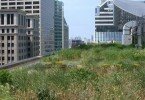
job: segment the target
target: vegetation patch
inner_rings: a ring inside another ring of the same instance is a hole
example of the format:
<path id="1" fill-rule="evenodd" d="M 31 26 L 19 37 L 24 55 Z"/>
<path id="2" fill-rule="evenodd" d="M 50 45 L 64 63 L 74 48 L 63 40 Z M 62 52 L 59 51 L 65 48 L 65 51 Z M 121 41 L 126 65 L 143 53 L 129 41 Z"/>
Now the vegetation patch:
<path id="1" fill-rule="evenodd" d="M 118 44 L 100 44 L 98 45 L 92 44 L 88 45 L 82 45 L 76 48 L 63 50 L 55 53 L 54 55 L 44 57 L 39 64 L 33 65 L 30 67 L 23 67 L 12 70 L 0 70 L 0 99 L 5 100 L 107 100 L 144 100 L 145 96 L 145 89 L 144 91 L 145 85 L 145 49 L 139 50 L 136 49 L 131 46 L 125 46 Z"/>

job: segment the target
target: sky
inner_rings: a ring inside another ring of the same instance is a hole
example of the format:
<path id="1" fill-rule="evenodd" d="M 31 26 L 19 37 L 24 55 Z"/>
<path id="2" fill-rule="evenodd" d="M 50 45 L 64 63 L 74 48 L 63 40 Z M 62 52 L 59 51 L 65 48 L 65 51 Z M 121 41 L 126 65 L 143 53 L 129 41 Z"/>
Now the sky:
<path id="1" fill-rule="evenodd" d="M 93 35 L 95 31 L 95 7 L 99 5 L 100 0 L 59 0 L 64 2 L 64 11 L 66 20 L 69 26 L 69 37 L 72 38 L 77 37 L 81 37 L 82 39 L 87 38 L 87 39 L 91 39 L 91 35 Z"/>

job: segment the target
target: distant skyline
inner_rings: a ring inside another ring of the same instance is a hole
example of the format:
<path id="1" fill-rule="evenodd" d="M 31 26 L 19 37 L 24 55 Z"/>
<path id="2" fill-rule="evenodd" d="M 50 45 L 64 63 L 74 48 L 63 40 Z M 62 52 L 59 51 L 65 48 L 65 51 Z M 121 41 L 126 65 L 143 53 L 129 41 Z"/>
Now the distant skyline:
<path id="1" fill-rule="evenodd" d="M 71 38 L 78 37 L 91 39 L 91 36 L 94 35 L 95 29 L 95 8 L 100 2 L 100 0 L 89 0 L 91 1 L 87 0 L 60 0 L 64 2 L 64 11 L 66 20 L 69 26 L 69 29 L 70 33 L 69 31 L 70 36 L 69 37 Z"/>

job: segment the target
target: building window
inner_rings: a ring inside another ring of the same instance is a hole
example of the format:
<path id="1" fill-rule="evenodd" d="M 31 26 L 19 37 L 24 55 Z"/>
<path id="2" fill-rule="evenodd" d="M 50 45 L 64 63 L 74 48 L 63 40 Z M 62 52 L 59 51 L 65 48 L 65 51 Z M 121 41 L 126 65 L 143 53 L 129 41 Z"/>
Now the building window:
<path id="1" fill-rule="evenodd" d="M 9 7 L 9 9 L 15 9 L 15 7 Z"/>
<path id="2" fill-rule="evenodd" d="M 1 39 L 4 40 L 4 36 L 2 36 Z"/>
<path id="3" fill-rule="evenodd" d="M 15 2 L 10 2 L 9 5 L 15 5 Z"/>
<path id="4" fill-rule="evenodd" d="M 31 2 L 25 2 L 25 5 L 29 5 L 33 3 Z"/>
<path id="5" fill-rule="evenodd" d="M 5 60 L 4 56 L 3 58 L 2 56 L 2 60 Z"/>
<path id="6" fill-rule="evenodd" d="M 8 57 L 8 61 L 10 61 L 10 57 Z"/>
<path id="7" fill-rule="evenodd" d="M 39 13 L 39 10 L 34 10 L 33 13 Z"/>
<path id="8" fill-rule="evenodd" d="M 11 53 L 14 54 L 14 50 L 12 50 Z"/>
<path id="9" fill-rule="evenodd" d="M 7 33 L 9 33 L 9 29 L 7 29 Z"/>
<path id="10" fill-rule="evenodd" d="M 4 50 L 2 50 L 2 54 L 4 54 Z"/>
<path id="11" fill-rule="evenodd" d="M 2 6 L 7 5 L 7 3 L 1 3 Z"/>
<path id="12" fill-rule="evenodd" d="M 2 33 L 5 33 L 5 29 L 2 29 Z"/>
<path id="13" fill-rule="evenodd" d="M 10 36 L 8 36 L 7 39 L 10 40 Z"/>
<path id="14" fill-rule="evenodd" d="M 4 47 L 4 43 L 2 43 L 2 47 Z"/>
<path id="15" fill-rule="evenodd" d="M 14 36 L 11 36 L 11 40 L 14 40 Z"/>
<path id="16" fill-rule="evenodd" d="M 1 9 L 7 9 L 7 7 L 1 7 Z"/>
<path id="17" fill-rule="evenodd" d="M 10 47 L 10 43 L 8 43 L 7 46 Z"/>
<path id="18" fill-rule="evenodd" d="M 10 50 L 8 50 L 8 54 L 10 54 Z"/>
<path id="19" fill-rule="evenodd" d="M 14 29 L 10 30 L 13 32 L 11 33 L 14 33 Z"/>
<path id="20" fill-rule="evenodd" d="M 33 9 L 39 9 L 39 6 L 33 6 Z"/>
<path id="21" fill-rule="evenodd" d="M 14 43 L 11 43 L 11 47 L 14 47 Z"/>
<path id="22" fill-rule="evenodd" d="M 19 13 L 18 18 L 18 25 L 22 24 L 20 23 L 20 19 L 21 17 Z"/>
<path id="23" fill-rule="evenodd" d="M 10 24 L 10 14 L 7 14 L 7 24 Z"/>
<path id="24" fill-rule="evenodd" d="M 23 5 L 23 2 L 17 2 L 17 5 Z"/>
<path id="25" fill-rule="evenodd" d="M 39 1 L 33 1 L 33 4 L 39 4 Z"/>
<path id="26" fill-rule="evenodd" d="M 23 25 L 23 15 L 21 15 L 21 25 Z"/>
<path id="27" fill-rule="evenodd" d="M 1 14 L 1 25 L 4 25 L 4 14 Z"/>
<path id="28" fill-rule="evenodd" d="M 14 61 L 14 57 L 11 57 L 11 60 Z"/>
<path id="29" fill-rule="evenodd" d="M 11 24 L 14 24 L 14 14 L 11 14 Z"/>
<path id="30" fill-rule="evenodd" d="M 29 34 L 32 32 L 28 31 L 28 35 Z"/>
<path id="31" fill-rule="evenodd" d="M 21 7 L 17 7 L 17 9 L 23 9 L 23 7 L 19 6 Z"/>
<path id="32" fill-rule="evenodd" d="M 25 9 L 31 9 L 33 7 L 31 6 L 25 6 Z"/>
<path id="33" fill-rule="evenodd" d="M 30 27 L 30 19 L 27 19 L 27 27 Z"/>

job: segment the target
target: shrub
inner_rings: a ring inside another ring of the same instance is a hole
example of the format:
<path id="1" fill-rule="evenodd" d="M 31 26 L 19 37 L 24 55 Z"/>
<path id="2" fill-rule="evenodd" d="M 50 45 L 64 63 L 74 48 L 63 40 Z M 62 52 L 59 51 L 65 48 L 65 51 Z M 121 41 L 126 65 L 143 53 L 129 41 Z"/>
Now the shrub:
<path id="1" fill-rule="evenodd" d="M 38 100 L 55 100 L 55 93 L 50 91 L 47 87 L 44 89 L 42 89 L 42 88 L 38 90 L 37 94 L 38 98 Z"/>
<path id="2" fill-rule="evenodd" d="M 24 91 L 16 90 L 14 94 L 15 100 L 38 100 L 37 94 L 32 90 Z"/>
<path id="3" fill-rule="evenodd" d="M 60 59 L 61 60 L 75 60 L 80 59 L 82 50 L 76 49 L 66 49 L 64 50 L 63 50 L 59 52 L 58 51 L 58 55 Z"/>
<path id="4" fill-rule="evenodd" d="M 84 83 L 92 81 L 92 80 L 95 81 L 99 78 L 98 77 L 97 73 L 90 71 L 86 69 L 82 68 L 83 69 L 76 69 L 71 71 L 70 73 L 71 79 L 79 83 Z"/>
<path id="5" fill-rule="evenodd" d="M 92 44 L 88 45 L 84 44 L 82 45 L 81 45 L 75 48 L 75 49 L 88 50 L 93 48 L 94 47 L 96 46 Z"/>
<path id="6" fill-rule="evenodd" d="M 8 84 L 4 85 L 6 86 L 0 85 L 0 100 L 14 100 L 14 99 L 11 94 L 10 91 L 10 85 Z"/>
<path id="7" fill-rule="evenodd" d="M 10 72 L 7 70 L 1 70 L 0 73 L 0 83 L 3 84 L 9 83 L 10 85 L 12 83 L 11 76 Z"/>

